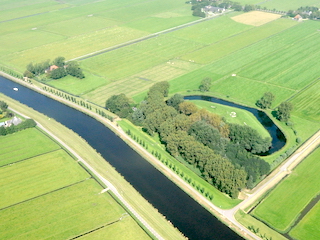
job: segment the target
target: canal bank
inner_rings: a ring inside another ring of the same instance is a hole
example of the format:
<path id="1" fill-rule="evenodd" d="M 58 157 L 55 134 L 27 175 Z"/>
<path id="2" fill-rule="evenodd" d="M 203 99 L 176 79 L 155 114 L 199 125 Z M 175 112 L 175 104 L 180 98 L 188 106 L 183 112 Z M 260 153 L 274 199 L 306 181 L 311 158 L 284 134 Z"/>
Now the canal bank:
<path id="1" fill-rule="evenodd" d="M 47 115 L 56 119 L 80 135 L 106 159 L 134 186 L 137 190 L 175 226 L 181 231 L 190 239 L 242 239 L 226 226 L 219 221 L 210 213 L 202 207 L 153 167 L 149 164 L 139 155 L 113 133 L 103 125 L 83 114 L 76 111 L 32 91 L 20 87 L 18 92 L 12 90 L 15 86 L 13 82 L 7 80 L 6 85 L 3 80 L 1 83 L 1 91 L 7 95 L 16 99 Z M 105 149 L 107 145 L 109 149 Z"/>

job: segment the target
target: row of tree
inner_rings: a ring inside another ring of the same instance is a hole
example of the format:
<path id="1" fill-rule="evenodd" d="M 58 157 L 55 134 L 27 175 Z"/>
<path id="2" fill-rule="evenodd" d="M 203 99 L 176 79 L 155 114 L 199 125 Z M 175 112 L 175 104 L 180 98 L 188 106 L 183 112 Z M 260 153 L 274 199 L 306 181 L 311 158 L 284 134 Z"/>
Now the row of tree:
<path id="1" fill-rule="evenodd" d="M 63 57 L 58 57 L 51 62 L 49 60 L 39 63 L 37 63 L 33 64 L 32 62 L 27 65 L 26 70 L 24 73 L 24 76 L 30 78 L 41 75 L 46 73 L 48 78 L 49 77 L 53 79 L 59 79 L 69 75 L 73 76 L 80 79 L 86 78 L 85 77 L 79 65 L 76 61 L 71 61 L 67 63 L 65 62 L 65 58 Z M 51 66 L 55 66 L 54 68 L 50 69 Z"/>
<path id="2" fill-rule="evenodd" d="M 284 101 L 286 102 L 282 102 L 277 108 L 275 113 L 278 120 L 285 122 L 288 122 L 292 109 L 293 111 L 293 106 L 291 102 L 290 102 Z M 256 106 L 263 109 L 270 109 L 273 101 L 275 98 L 275 97 L 271 92 L 267 92 L 256 102 Z"/>
<path id="3" fill-rule="evenodd" d="M 199 110 L 192 102 L 185 101 L 181 95 L 177 94 L 173 96 L 166 101 L 163 100 L 168 94 L 169 84 L 166 82 L 159 82 L 151 87 L 145 100 L 141 102 L 139 106 L 134 107 L 130 107 L 130 100 L 123 94 L 112 96 L 106 102 L 106 107 L 113 112 L 122 114 L 135 124 L 143 127 L 144 131 L 151 135 L 157 134 L 169 153 L 178 159 L 182 158 L 190 164 L 198 168 L 202 172 L 202 177 L 222 191 L 233 197 L 236 197 L 240 189 L 246 186 L 251 187 L 261 176 L 266 174 L 270 169 L 269 164 L 253 154 L 266 151 L 270 146 L 270 139 L 264 139 L 254 130 L 249 127 L 244 127 L 236 125 L 228 124 L 218 115 L 209 112 L 204 109 Z"/>

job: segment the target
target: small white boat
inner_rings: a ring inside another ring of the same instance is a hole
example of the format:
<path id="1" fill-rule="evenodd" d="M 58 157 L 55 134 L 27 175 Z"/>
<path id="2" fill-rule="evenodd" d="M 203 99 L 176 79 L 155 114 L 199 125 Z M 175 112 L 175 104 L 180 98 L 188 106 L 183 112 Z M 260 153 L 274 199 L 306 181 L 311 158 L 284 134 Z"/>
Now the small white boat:
<path id="1" fill-rule="evenodd" d="M 13 88 L 14 91 L 18 91 L 18 88 L 14 87 L 16 88 Z"/>

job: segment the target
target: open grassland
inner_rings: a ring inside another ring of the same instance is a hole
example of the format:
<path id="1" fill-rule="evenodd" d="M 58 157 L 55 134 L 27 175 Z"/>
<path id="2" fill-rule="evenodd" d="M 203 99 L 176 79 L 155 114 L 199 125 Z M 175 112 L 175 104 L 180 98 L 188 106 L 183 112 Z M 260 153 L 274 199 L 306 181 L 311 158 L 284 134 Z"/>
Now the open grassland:
<path id="1" fill-rule="evenodd" d="M 284 180 L 254 209 L 253 214 L 260 219 L 279 231 L 283 232 L 288 231 L 290 227 L 294 222 L 300 213 L 315 196 L 319 194 L 319 186 L 320 178 L 319 174 L 320 164 L 319 158 L 320 150 L 319 148 L 309 156 Z"/>
<path id="2" fill-rule="evenodd" d="M 116 171 L 116 170 L 79 136 L 69 129 L 58 123 L 53 118 L 48 122 L 48 118 L 32 109 L 13 100 L 5 96 L 0 94 L 1 100 L 5 101 L 14 109 L 34 119 L 51 132 L 54 132 L 55 136 L 56 136 L 73 149 L 105 178 L 109 180 L 119 191 L 121 191 L 123 196 L 130 205 L 139 212 L 144 219 L 162 236 L 166 239 L 186 239 L 172 225 L 168 223 L 166 219 L 156 210 L 121 176 Z M 126 228 L 126 232 L 124 234 L 137 231 L 133 226 L 137 226 L 132 224 Z M 140 235 L 139 235 L 134 239 L 142 239 L 146 238 L 145 234 L 141 235 L 141 231 L 138 231 Z M 134 238 L 134 235 L 129 237 Z M 91 217 L 86 218 L 90 219 Z"/>
<path id="3" fill-rule="evenodd" d="M 276 97 L 273 104 L 276 106 L 297 92 L 285 87 L 281 87 L 276 85 L 245 78 L 240 77 L 236 76 L 234 77 L 230 76 L 230 77 L 218 81 L 213 83 L 210 90 L 217 96 L 221 96 L 223 98 L 228 98 L 233 101 L 243 103 L 247 105 L 254 106 L 255 102 L 262 97 L 265 92 L 272 92 Z"/>
<path id="4" fill-rule="evenodd" d="M 78 239 L 81 240 L 95 240 L 106 239 L 106 236 L 113 236 L 110 238 L 114 239 L 121 240 L 135 240 L 137 239 L 142 240 L 146 240 L 151 238 L 143 232 L 143 231 L 137 224 L 133 219 L 127 216 L 124 216 L 122 220 L 114 224 L 109 225 L 103 228 L 86 235 L 83 236 Z"/>
<path id="5" fill-rule="evenodd" d="M 208 110 L 208 111 L 219 115 L 225 118 L 225 120 L 229 123 L 237 124 L 242 125 L 247 125 L 256 130 L 257 130 L 262 137 L 270 137 L 269 133 L 267 131 L 252 113 L 248 112 L 248 111 L 219 104 L 211 102 L 209 102 L 198 100 L 192 100 L 191 102 L 195 103 L 199 108 L 204 108 Z M 231 112 L 235 112 L 236 113 L 236 117 L 231 117 Z"/>
<path id="6" fill-rule="evenodd" d="M 32 129 L 27 129 L 17 133 L 4 136 L 0 136 L 0 146 L 1 144 L 0 153 L 0 166 L 6 165 L 12 163 L 26 159 L 32 157 L 50 152 L 55 150 L 60 149 L 60 146 L 54 142 L 49 138 L 40 132 L 35 128 L 30 128 Z"/>
<path id="7" fill-rule="evenodd" d="M 38 2 L 33 0 L 26 6 L 21 2 L 16 7 L 8 10 L 21 17 L 15 18 L 7 17 L 1 25 L 0 30 L 1 35 L 0 42 L 0 53 L 2 53 L 2 63 L 17 69 L 22 73 L 29 62 L 38 62 L 54 58 L 57 56 L 64 56 L 68 59 L 75 58 L 96 51 L 103 49 L 159 31 L 195 20 L 196 18 L 191 16 L 189 8 L 191 7 L 186 4 L 182 0 L 176 1 L 165 0 L 165 1 L 128 0 L 120 2 L 108 0 L 95 2 L 89 1 L 70 1 L 65 4 L 43 2 L 42 4 L 56 5 L 62 9 L 58 10 L 53 8 L 49 11 L 39 9 L 37 13 L 33 14 L 28 14 L 27 8 L 37 7 Z M 12 42 L 16 43 L 23 40 L 20 44 L 11 44 Z"/>
<path id="8" fill-rule="evenodd" d="M 290 21 L 285 19 L 280 19 L 261 26 L 257 28 L 252 28 L 248 30 L 238 34 L 234 35 L 219 42 L 200 49 L 191 53 L 186 54 L 181 58 L 185 60 L 191 60 L 203 64 L 207 64 L 219 59 L 224 56 L 232 53 L 238 50 L 251 45 L 259 41 L 269 37 L 282 31 L 288 28 L 292 25 Z"/>
<path id="9" fill-rule="evenodd" d="M 0 190 L 3 195 L 0 201 L 0 209 L 4 208 L 9 206 L 58 189 L 78 182 L 90 177 L 65 151 L 61 150 L 56 151 L 45 154 L 20 162 L 10 165 L 5 166 L 0 168 Z"/>
<path id="10" fill-rule="evenodd" d="M 40 239 L 44 238 L 53 239 L 64 239 L 76 236 L 96 228 L 118 221 L 125 212 L 114 200 L 108 193 L 99 194 L 102 189 L 94 180 L 88 180 L 31 200 L 0 211 L 1 219 L 7 219 L 0 224 L 0 235 L 2 239 Z"/>
<path id="11" fill-rule="evenodd" d="M 320 239 L 319 223 L 320 221 L 320 202 L 318 202 L 308 213 L 298 224 L 296 227 L 294 227 L 290 234 L 294 239 L 301 240 L 305 239 L 312 240 L 316 240 Z"/>
<path id="12" fill-rule="evenodd" d="M 320 120 L 320 110 L 319 105 L 320 93 L 319 88 L 320 90 L 320 80 L 318 79 L 316 83 L 306 89 L 294 97 L 291 101 L 292 102 L 294 106 L 293 115 L 295 115 L 301 118 L 308 119 L 312 121 L 319 122 Z"/>

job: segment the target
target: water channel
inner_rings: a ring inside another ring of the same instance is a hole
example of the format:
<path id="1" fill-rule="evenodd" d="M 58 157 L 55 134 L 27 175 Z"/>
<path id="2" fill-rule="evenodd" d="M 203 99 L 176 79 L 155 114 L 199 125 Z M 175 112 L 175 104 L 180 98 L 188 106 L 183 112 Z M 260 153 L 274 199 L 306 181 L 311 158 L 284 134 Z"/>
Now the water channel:
<path id="1" fill-rule="evenodd" d="M 269 155 L 281 149 L 286 143 L 286 139 L 283 133 L 278 127 L 269 117 L 266 113 L 257 109 L 248 107 L 224 100 L 213 97 L 205 96 L 187 96 L 183 98 L 185 99 L 192 100 L 203 100 L 212 102 L 229 106 L 246 110 L 252 113 L 258 120 L 266 129 L 269 133 L 272 139 L 272 143 L 271 148 L 266 152 L 258 155 L 265 156 Z"/>
<path id="2" fill-rule="evenodd" d="M 119 173 L 146 199 L 176 227 L 187 237 L 190 239 L 238 240 L 243 239 L 226 226 L 169 180 L 119 138 L 116 134 L 94 119 L 76 110 L 7 79 L 0 77 L 0 92 L 58 121 L 74 131 L 82 137 L 107 160 L 110 164 L 116 168 Z M 16 86 L 20 91 L 13 91 Z"/>

